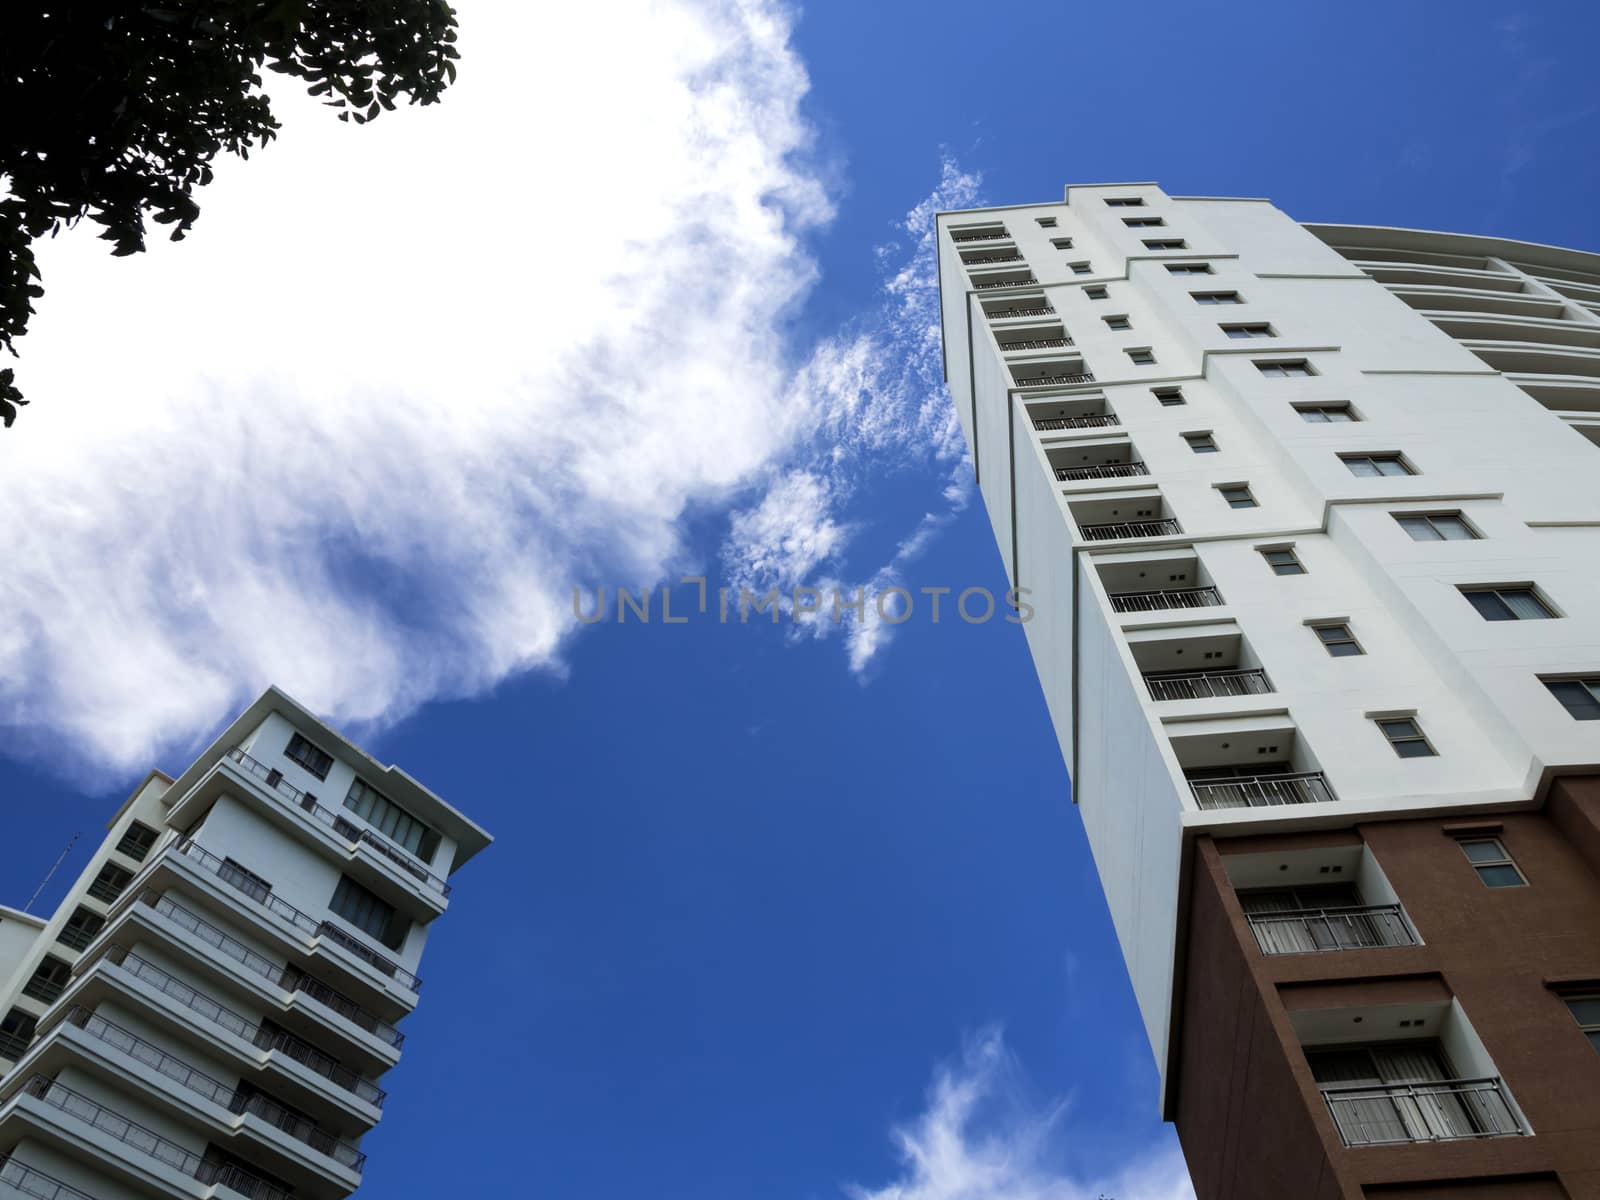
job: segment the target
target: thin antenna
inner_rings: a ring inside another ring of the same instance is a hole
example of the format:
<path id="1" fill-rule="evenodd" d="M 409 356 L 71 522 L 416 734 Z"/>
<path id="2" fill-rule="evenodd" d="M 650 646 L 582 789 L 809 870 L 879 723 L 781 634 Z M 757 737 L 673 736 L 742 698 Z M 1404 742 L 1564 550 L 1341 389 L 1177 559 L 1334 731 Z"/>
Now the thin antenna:
<path id="1" fill-rule="evenodd" d="M 81 832 L 75 832 L 67 845 L 28 902 L 23 911 L 27 913 L 72 851 L 81 836 Z"/>

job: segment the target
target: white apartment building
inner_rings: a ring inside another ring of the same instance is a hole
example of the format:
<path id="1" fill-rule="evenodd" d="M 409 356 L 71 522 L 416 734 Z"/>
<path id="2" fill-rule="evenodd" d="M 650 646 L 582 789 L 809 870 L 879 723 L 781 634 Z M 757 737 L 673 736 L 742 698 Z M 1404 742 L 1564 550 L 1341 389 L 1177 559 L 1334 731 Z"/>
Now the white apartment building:
<path id="1" fill-rule="evenodd" d="M 56 1200 L 336 1199 L 359 1187 L 365 1158 L 360 1142 L 383 1115 L 385 1073 L 398 1062 L 404 1037 L 397 1025 L 419 1003 L 419 963 L 433 922 L 448 907 L 449 876 L 491 842 L 488 834 L 397 767 L 381 765 L 277 689 L 269 689 L 176 779 L 152 771 L 113 818 L 105 839 L 54 914 L 43 918 L 0 907 L 0 1195 Z"/>
<path id="2" fill-rule="evenodd" d="M 1581 779 L 1600 772 L 1600 255 L 1501 239 L 1385 228 L 1299 224 L 1265 200 L 1173 196 L 1143 183 L 1067 187 L 1060 202 L 942 213 L 937 218 L 945 367 L 1007 574 L 1036 610 L 1025 630 L 1156 1060 L 1202 1195 L 1444 1195 L 1381 1190 L 1439 1177 L 1391 1162 L 1349 1127 L 1350 1098 L 1318 1073 L 1332 1046 L 1362 1047 L 1377 1026 L 1428 1030 L 1448 1071 L 1477 1109 L 1472 1152 L 1499 1135 L 1522 1140 L 1514 1168 L 1543 1188 L 1526 1196 L 1600 1195 L 1600 1161 L 1587 1176 L 1540 1140 L 1530 1101 L 1540 1070 L 1513 1080 L 1497 1002 L 1467 1003 L 1470 931 L 1451 924 L 1462 905 L 1499 904 L 1482 919 L 1505 932 L 1535 918 L 1530 904 L 1590 902 L 1600 873 L 1600 800 Z M 1278 1033 L 1284 1060 L 1271 1088 L 1238 1074 L 1238 1095 L 1281 1096 L 1299 1084 L 1335 1190 L 1261 1169 L 1230 1174 L 1219 1166 L 1239 1126 L 1211 1129 L 1202 1110 L 1228 1090 L 1206 1045 L 1249 1046 L 1231 1002 L 1205 992 L 1236 957 L 1260 1022 Z M 1600 929 L 1543 929 L 1573 960 L 1535 996 L 1551 1045 L 1581 1047 L 1600 1011 Z M 1543 890 L 1510 833 L 1520 814 L 1551 815 L 1561 847 L 1529 825 L 1524 852 L 1570 882 Z M 1600 1123 L 1600 1055 L 1572 1060 Z M 1433 822 L 1428 853 L 1385 846 L 1423 817 Z M 1198 939 L 1213 910 L 1240 931 L 1240 946 Z M 1457 1134 L 1412 1126 L 1393 1142 L 1455 1142 Z M 1193 1115 L 1186 1133 L 1180 1075 L 1192 1058 Z M 1506 959 L 1497 997 L 1533 977 Z M 1393 1087 L 1379 1098 L 1401 1127 Z"/>

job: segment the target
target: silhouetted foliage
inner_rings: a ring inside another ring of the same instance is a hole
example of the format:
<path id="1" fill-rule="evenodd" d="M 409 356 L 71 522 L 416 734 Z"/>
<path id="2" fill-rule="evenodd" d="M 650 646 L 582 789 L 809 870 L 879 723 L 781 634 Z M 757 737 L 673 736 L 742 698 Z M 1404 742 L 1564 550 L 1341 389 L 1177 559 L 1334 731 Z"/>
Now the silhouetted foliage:
<path id="1" fill-rule="evenodd" d="M 0 4 L 0 246 L 0 346 L 13 352 L 42 291 L 31 242 L 87 216 L 100 225 L 116 256 L 144 250 L 146 213 L 180 241 L 200 214 L 192 192 L 212 179 L 212 160 L 223 150 L 242 156 L 273 138 L 278 126 L 262 88 L 261 68 L 300 78 L 344 119 L 365 123 L 406 95 L 412 103 L 434 103 L 456 76 L 455 14 L 447 0 L 18 0 Z M 23 402 L 10 368 L 0 370 L 0 419 L 9 428 Z"/>

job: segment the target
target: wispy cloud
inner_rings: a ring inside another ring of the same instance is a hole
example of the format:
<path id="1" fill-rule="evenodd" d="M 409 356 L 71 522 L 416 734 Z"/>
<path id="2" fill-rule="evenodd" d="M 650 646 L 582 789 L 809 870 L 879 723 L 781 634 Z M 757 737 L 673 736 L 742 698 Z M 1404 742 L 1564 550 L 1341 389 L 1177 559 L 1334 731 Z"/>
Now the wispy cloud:
<path id="1" fill-rule="evenodd" d="M 1071 1136 L 1072 1104 L 1063 1100 L 1041 1107 L 1028 1102 L 1020 1068 L 998 1029 L 989 1028 L 970 1039 L 959 1061 L 939 1068 L 927 1093 L 926 1109 L 912 1121 L 891 1131 L 901 1169 L 896 1179 L 881 1185 L 848 1184 L 843 1190 L 853 1200 L 1193 1200 L 1194 1193 L 1180 1153 L 1169 1139 L 1090 1179 L 1059 1166 Z"/>

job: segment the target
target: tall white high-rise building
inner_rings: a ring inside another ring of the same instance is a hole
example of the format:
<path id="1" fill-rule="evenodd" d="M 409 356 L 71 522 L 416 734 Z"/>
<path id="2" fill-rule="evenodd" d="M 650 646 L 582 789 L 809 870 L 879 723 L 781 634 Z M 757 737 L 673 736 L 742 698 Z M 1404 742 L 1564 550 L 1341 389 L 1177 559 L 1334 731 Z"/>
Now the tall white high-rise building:
<path id="1" fill-rule="evenodd" d="M 420 1000 L 419 963 L 432 923 L 448 907 L 449 876 L 491 842 L 488 834 L 397 767 L 381 765 L 277 689 L 264 694 L 176 779 L 153 771 L 112 818 L 105 839 L 52 917 L 0 910 L 0 1196 L 47 1200 L 284 1199 L 336 1200 L 359 1187 L 365 1159 L 360 1143 L 383 1114 L 383 1077 L 401 1055 L 400 1022 Z"/>
<path id="2" fill-rule="evenodd" d="M 1068 186 L 1061 201 L 937 216 L 945 366 L 1007 573 L 1035 610 L 1027 637 L 1174 1119 L 1201 1197 L 1501 1200 L 1600 1196 L 1600 637 L 1600 255 L 1489 237 L 1296 222 L 1265 200 L 1170 196 L 1153 184 Z"/>

